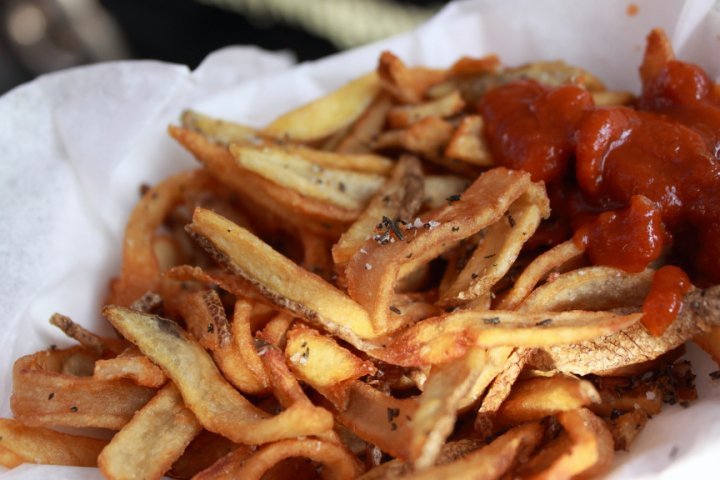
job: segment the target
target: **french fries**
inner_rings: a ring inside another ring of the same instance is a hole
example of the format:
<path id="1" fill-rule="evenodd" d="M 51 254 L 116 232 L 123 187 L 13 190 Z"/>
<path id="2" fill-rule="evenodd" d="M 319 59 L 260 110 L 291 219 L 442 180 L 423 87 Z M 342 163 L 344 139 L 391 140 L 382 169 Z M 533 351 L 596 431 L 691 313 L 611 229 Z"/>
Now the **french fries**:
<path id="1" fill-rule="evenodd" d="M 660 335 L 650 334 L 643 319 L 659 269 L 675 259 L 676 250 L 661 252 L 642 268 L 624 270 L 596 263 L 586 229 L 606 199 L 585 206 L 581 181 L 568 170 L 560 180 L 536 182 L 532 171 L 512 170 L 484 134 L 495 119 L 479 105 L 507 84 L 562 87 L 549 93 L 576 92 L 606 108 L 641 109 L 646 97 L 608 90 L 588 71 L 559 62 L 541 62 L 506 69 L 495 56 L 461 59 L 446 70 L 409 66 L 391 52 L 382 53 L 376 70 L 257 129 L 187 110 L 169 133 L 199 161 L 199 169 L 174 175 L 146 190 L 129 218 L 122 247 L 122 267 L 110 286 L 103 314 L 121 338 L 100 337 L 59 313 L 50 320 L 80 346 L 38 352 L 18 359 L 13 368 L 12 419 L 0 419 L 0 464 L 12 468 L 26 462 L 98 467 L 106 478 L 284 479 L 289 478 L 433 479 L 588 478 L 609 472 L 615 450 L 627 450 L 651 417 L 660 413 L 664 402 L 686 405 L 697 397 L 689 362 L 681 359 L 686 341 L 695 341 L 718 362 L 720 355 L 720 286 L 692 287 L 673 298 L 679 311 Z M 664 34 L 652 32 L 640 74 L 645 87 L 650 89 L 675 57 Z M 555 112 L 552 98 L 539 106 L 523 99 L 522 109 L 551 109 L 551 122 L 575 154 L 578 131 L 558 129 L 568 112 Z M 107 441 L 55 431 L 51 427 L 97 427 L 109 430 Z M 546 131 L 529 133 L 521 139 L 542 146 Z"/>

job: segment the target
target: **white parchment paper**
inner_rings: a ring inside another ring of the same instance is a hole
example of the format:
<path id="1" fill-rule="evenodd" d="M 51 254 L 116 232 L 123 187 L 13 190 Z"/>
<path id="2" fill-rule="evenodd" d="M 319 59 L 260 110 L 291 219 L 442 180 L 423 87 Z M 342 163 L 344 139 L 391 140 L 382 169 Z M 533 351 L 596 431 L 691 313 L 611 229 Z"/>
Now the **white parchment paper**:
<path id="1" fill-rule="evenodd" d="M 638 70 L 646 34 L 655 26 L 667 30 L 680 57 L 700 64 L 715 78 L 720 72 L 720 7 L 712 0 L 603 0 L 475 0 L 453 4 L 414 32 L 316 62 L 293 66 L 291 57 L 250 48 L 228 48 L 214 53 L 193 73 L 185 67 L 156 62 L 120 62 L 81 68 L 46 76 L 20 87 L 0 98 L 0 339 L 0 416 L 10 416 L 11 369 L 14 358 L 54 345 L 65 346 L 71 343 L 46 322 L 55 310 L 96 331 L 109 332 L 98 311 L 110 277 L 117 271 L 123 229 L 141 183 L 153 183 L 173 172 L 195 165 L 194 161 L 165 135 L 166 125 L 177 120 L 182 109 L 187 108 L 257 126 L 375 67 L 380 51 L 390 49 L 410 64 L 446 67 L 461 55 L 499 54 L 506 65 L 542 59 L 561 59 L 590 69 L 612 88 L 638 90 Z M 689 408 L 669 407 L 647 425 L 629 454 L 619 454 L 611 478 L 681 478 L 692 474 L 704 479 L 717 476 L 716 457 L 720 447 L 720 382 L 710 382 L 708 374 L 714 367 L 701 352 L 691 349 L 689 355 L 695 366 L 700 399 Z M 101 478 L 95 469 L 27 465 L 0 473 L 0 480 L 19 479 Z M 629 5 L 637 6 L 637 14 L 628 14 Z"/>

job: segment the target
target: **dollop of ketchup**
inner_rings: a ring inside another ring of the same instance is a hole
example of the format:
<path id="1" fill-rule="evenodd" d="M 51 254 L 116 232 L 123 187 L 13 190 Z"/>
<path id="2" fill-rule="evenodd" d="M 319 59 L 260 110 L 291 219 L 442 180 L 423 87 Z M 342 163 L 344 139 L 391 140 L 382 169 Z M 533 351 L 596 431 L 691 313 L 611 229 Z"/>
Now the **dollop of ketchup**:
<path id="1" fill-rule="evenodd" d="M 641 322 L 652 335 L 658 336 L 663 333 L 676 317 L 682 305 L 683 296 L 692 288 L 690 280 L 683 270 L 675 266 L 666 265 L 662 267 L 654 273 L 651 289 L 643 304 L 643 315 Z"/>
<path id="2" fill-rule="evenodd" d="M 483 96 L 478 105 L 478 110 L 485 119 L 485 134 L 492 153 L 497 162 L 509 168 L 525 170 L 531 174 L 533 180 L 550 182 L 558 178 L 563 174 L 574 151 L 576 131 L 585 111 L 593 106 L 591 94 L 584 89 L 571 85 L 549 89 L 532 80 L 524 80 L 508 84 L 490 91 Z"/>
<path id="3" fill-rule="evenodd" d="M 593 264 L 610 266 L 630 272 L 640 272 L 661 255 L 663 248 L 665 234 L 660 212 L 650 200 L 643 196 L 637 195 L 631 198 L 629 207 L 615 211 L 607 211 L 599 215 L 592 221 L 586 223 L 576 231 L 573 240 L 578 246 L 585 246 L 587 255 Z"/>
<path id="4" fill-rule="evenodd" d="M 662 256 L 686 269 L 698 284 L 720 283 L 720 90 L 700 67 L 671 59 L 656 68 L 643 69 L 643 91 L 634 107 L 594 107 L 590 93 L 573 86 L 549 88 L 532 81 L 520 81 L 493 89 L 480 100 L 476 108 L 484 118 L 486 139 L 497 163 L 530 172 L 534 181 L 545 180 L 554 216 L 540 232 L 536 244 L 564 241 L 574 230 L 573 241 L 585 246 L 589 259 L 595 264 L 612 266 L 631 272 L 641 271 Z M 651 333 L 658 335 L 670 324 L 679 310 L 683 295 L 691 285 L 688 276 L 679 267 L 663 267 L 655 273 L 651 291 L 644 305 L 645 323 Z"/>

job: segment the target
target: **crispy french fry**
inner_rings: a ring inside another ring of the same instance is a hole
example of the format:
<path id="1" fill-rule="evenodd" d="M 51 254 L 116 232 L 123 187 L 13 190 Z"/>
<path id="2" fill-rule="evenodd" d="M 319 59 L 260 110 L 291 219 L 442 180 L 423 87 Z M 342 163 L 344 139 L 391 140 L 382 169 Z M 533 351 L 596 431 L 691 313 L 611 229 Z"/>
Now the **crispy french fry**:
<path id="1" fill-rule="evenodd" d="M 15 362 L 13 370 L 13 394 L 11 398 L 11 407 L 15 418 L 31 426 L 52 426 L 95 427 L 119 430 L 123 426 L 131 419 L 136 410 L 142 407 L 155 394 L 155 389 L 139 386 L 128 380 L 99 380 L 92 377 L 95 357 L 90 356 L 88 364 L 74 374 L 68 371 L 68 363 L 82 355 L 89 355 L 78 348 L 73 349 L 44 351 L 20 358 Z M 86 376 L 77 376 L 78 372 Z"/>
<path id="2" fill-rule="evenodd" d="M 376 334 L 365 311 L 350 298 L 320 278 L 301 268 L 277 252 L 246 230 L 207 210 L 197 209 L 193 217 L 193 223 L 187 228 L 191 234 L 224 268 L 251 281 L 265 295 L 278 306 L 323 326 L 327 330 L 346 340 L 356 343 L 362 338 L 370 338 Z"/>
<path id="3" fill-rule="evenodd" d="M 403 269 L 407 272 L 435 258 L 457 241 L 470 237 L 482 229 L 498 221 L 507 209 L 531 185 L 528 174 L 501 169 L 495 169 L 482 175 L 463 193 L 460 199 L 422 216 L 408 228 L 404 227 L 404 241 L 389 242 L 397 233 L 391 232 L 387 242 L 370 239 L 363 246 L 368 255 L 355 255 L 348 264 L 348 293 L 369 312 L 376 329 L 383 332 L 389 322 L 388 317 L 393 315 L 391 302 L 396 283 Z"/>
<path id="4" fill-rule="evenodd" d="M 560 371 L 583 375 L 594 373 L 599 374 L 632 364 L 651 360 L 679 346 L 689 339 L 720 324 L 720 287 L 713 287 L 706 290 L 698 290 L 688 293 L 685 297 L 681 311 L 677 318 L 660 337 L 655 337 L 648 333 L 642 325 L 633 325 L 618 332 L 606 336 L 577 343 L 547 347 L 538 352 L 533 358 L 531 363 L 538 368 L 554 368 Z"/>
<path id="5" fill-rule="evenodd" d="M 429 468 L 425 470 L 413 473 L 412 478 L 424 480 L 436 480 L 448 478 L 457 479 L 473 479 L 477 478 L 490 479 L 499 479 L 521 458 L 532 452 L 542 439 L 542 427 L 536 423 L 528 423 L 514 428 L 497 438 L 490 444 L 470 453 L 458 460 L 443 466 Z"/>
<path id="6" fill-rule="evenodd" d="M 54 465 L 79 466 L 92 467 L 96 466 L 98 455 L 108 442 L 105 440 L 62 433 L 45 428 L 27 426 L 16 420 L 0 418 L 0 465 L 5 467 L 12 468 L 22 463 L 36 463 Z"/>
<path id="7" fill-rule="evenodd" d="M 99 455 L 97 461 L 104 476 L 114 480 L 143 478 L 144 479 L 160 479 L 163 475 L 180 456 L 190 442 L 201 431 L 201 426 L 191 411 L 184 406 L 181 396 L 176 387 L 170 384 L 159 391 L 133 418 L 121 431 L 117 433 Z"/>
<path id="8" fill-rule="evenodd" d="M 319 165 L 282 147 L 269 146 L 259 147 L 235 144 L 229 147 L 237 166 L 245 170 L 256 174 L 287 189 L 294 190 L 300 195 L 333 205 L 340 209 L 345 209 L 351 212 L 362 210 L 368 200 L 378 189 L 386 178 L 380 175 Z"/>
<path id="9" fill-rule="evenodd" d="M 380 133 L 385 123 L 387 113 L 394 104 L 387 94 L 380 94 L 357 121 L 353 124 L 348 133 L 340 142 L 335 151 L 341 153 L 367 153 L 371 150 L 370 146 L 375 137 Z"/>
<path id="10" fill-rule="evenodd" d="M 539 282 L 551 272 L 559 268 L 564 264 L 579 257 L 584 253 L 584 249 L 577 246 L 574 241 L 569 240 L 554 247 L 538 256 L 524 269 L 522 273 L 517 279 L 509 292 L 498 303 L 497 308 L 511 310 L 516 308 L 531 292 Z"/>
<path id="11" fill-rule="evenodd" d="M 332 428 L 332 417 L 322 409 L 291 408 L 273 417 L 256 408 L 225 381 L 207 353 L 176 324 L 169 320 L 116 307 L 105 307 L 104 314 L 119 331 L 165 371 L 181 392 L 184 402 L 206 429 L 219 433 L 236 442 L 250 444 L 260 444 L 265 443 Z"/>
<path id="12" fill-rule="evenodd" d="M 111 359 L 101 360 L 96 361 L 94 367 L 93 378 L 100 380 L 107 380 L 128 379 L 141 386 L 154 388 L 158 388 L 165 384 L 167 379 L 161 369 L 154 364 L 134 346 L 129 348 L 118 356 Z"/>
<path id="13" fill-rule="evenodd" d="M 498 410 L 494 420 L 496 425 L 500 427 L 541 419 L 547 416 L 554 415 L 562 411 L 575 410 L 601 401 L 600 395 L 590 382 L 565 375 L 556 375 L 549 377 L 538 377 L 516 382 L 509 396 L 502 404 Z"/>
<path id="14" fill-rule="evenodd" d="M 432 86 L 442 81 L 446 75 L 445 71 L 422 68 L 408 68 L 400 59 L 390 52 L 386 51 L 381 54 L 378 65 L 377 72 L 383 89 L 389 93 L 396 99 L 402 103 L 413 104 L 419 103 L 423 98 L 427 90 Z"/>
<path id="15" fill-rule="evenodd" d="M 410 222 L 420 208 L 423 198 L 423 177 L 420 163 L 415 157 L 404 156 L 398 162 L 390 178 L 378 191 L 372 199 L 366 209 L 341 237 L 332 249 L 333 260 L 338 264 L 345 264 L 358 252 L 369 237 L 373 235 L 373 231 L 379 220 L 386 217 L 396 222 L 400 219 Z"/>
<path id="16" fill-rule="evenodd" d="M 589 340 L 608 335 L 630 327 L 640 320 L 641 314 L 620 315 L 610 312 L 576 311 L 528 313 L 501 311 L 479 311 L 460 310 L 456 312 L 425 320 L 393 336 L 382 356 L 388 360 L 399 365 L 410 366 L 441 363 L 460 356 L 471 346 L 493 347 L 498 346 L 541 347 L 576 343 L 582 339 Z"/>
<path id="17" fill-rule="evenodd" d="M 248 142 L 253 143 L 262 142 L 263 140 L 256 129 L 248 126 L 208 116 L 192 110 L 187 110 L 182 113 L 181 122 L 184 127 L 200 133 L 212 141 L 218 143 L 225 145 L 232 143 L 243 143 Z"/>
<path id="18" fill-rule="evenodd" d="M 621 415 L 609 421 L 609 426 L 610 432 L 613 438 L 614 446 L 615 450 L 623 450 L 627 451 L 630 445 L 645 426 L 649 418 L 648 414 L 639 408 L 630 412 Z"/>
<path id="19" fill-rule="evenodd" d="M 310 141 L 323 138 L 351 124 L 361 115 L 374 99 L 379 91 L 378 75 L 372 72 L 350 82 L 331 93 L 283 115 L 262 130 L 262 133 L 274 137 L 300 141 Z"/>
<path id="20" fill-rule="evenodd" d="M 488 167 L 494 164 L 488 147 L 485 142 L 483 135 L 483 120 L 481 116 L 477 115 L 469 115 L 462 118 L 459 125 L 453 134 L 445 150 L 445 156 L 483 167 Z"/>
<path id="21" fill-rule="evenodd" d="M 434 117 L 445 118 L 450 117 L 462 111 L 465 106 L 464 102 L 458 91 L 453 92 L 433 100 L 414 105 L 405 105 L 392 107 L 387 115 L 387 120 L 391 128 L 400 128 L 407 127 L 423 119 L 430 117 Z"/>

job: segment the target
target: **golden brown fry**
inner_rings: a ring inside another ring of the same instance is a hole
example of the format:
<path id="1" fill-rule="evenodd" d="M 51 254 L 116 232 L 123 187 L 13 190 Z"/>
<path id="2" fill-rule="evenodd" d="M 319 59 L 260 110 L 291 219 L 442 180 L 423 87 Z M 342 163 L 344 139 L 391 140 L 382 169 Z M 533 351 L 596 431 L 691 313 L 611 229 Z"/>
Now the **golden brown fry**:
<path id="1" fill-rule="evenodd" d="M 136 410 L 142 407 L 155 394 L 155 389 L 139 386 L 128 380 L 99 380 L 92 377 L 94 358 L 79 348 L 43 351 L 18 359 L 13 366 L 13 394 L 11 398 L 11 407 L 15 418 L 30 426 L 54 426 L 95 427 L 119 430 L 123 426 L 131 419 Z M 86 376 L 78 376 L 68 371 L 68 363 L 76 361 L 79 356 L 88 356 L 91 362 L 75 373 L 81 373 Z"/>
<path id="2" fill-rule="evenodd" d="M 135 384 L 146 387 L 158 388 L 165 384 L 167 379 L 161 369 L 153 363 L 134 346 L 132 346 L 116 357 L 104 360 L 102 359 L 95 362 L 93 377 L 99 380 L 108 380 L 127 379 L 132 380 Z"/>
<path id="3" fill-rule="evenodd" d="M 423 68 L 408 68 L 400 59 L 390 52 L 386 51 L 381 54 L 378 65 L 377 71 L 382 88 L 396 99 L 402 103 L 411 104 L 419 103 L 423 98 L 428 88 L 442 81 L 446 75 L 446 71 Z"/>
<path id="4" fill-rule="evenodd" d="M 526 312 L 542 310 L 547 311 L 563 311 L 576 309 L 589 310 L 607 310 L 615 308 L 632 307 L 637 307 L 641 305 L 650 288 L 654 270 L 648 269 L 639 273 L 629 273 L 611 267 L 593 266 L 575 270 L 559 275 L 552 281 L 537 288 L 518 306 L 516 310 Z"/>
<path id="5" fill-rule="evenodd" d="M 365 110 L 375 98 L 379 90 L 378 75 L 373 71 L 348 83 L 331 93 L 287 113 L 276 119 L 269 125 L 262 130 L 263 134 L 274 137 L 305 142 L 324 138 L 353 123 Z"/>
<path id="6" fill-rule="evenodd" d="M 448 203 L 447 199 L 457 195 L 461 195 L 468 187 L 471 183 L 469 179 L 454 175 L 426 175 L 424 185 L 424 196 L 423 203 L 425 208 L 430 209 L 436 209 Z"/>
<path id="7" fill-rule="evenodd" d="M 174 322 L 155 316 L 138 313 L 118 307 L 106 307 L 102 312 L 119 331 L 165 371 L 179 389 L 187 406 L 191 410 L 206 429 L 219 433 L 236 442 L 250 444 L 260 444 L 332 428 L 332 417 L 321 409 L 291 408 L 273 417 L 256 408 L 225 381 L 207 353 L 179 327 Z"/>
<path id="8" fill-rule="evenodd" d="M 437 117 L 427 117 L 404 129 L 388 130 L 379 135 L 373 144 L 373 150 L 394 149 L 403 149 L 434 161 L 439 160 L 446 146 L 452 137 L 454 126 L 449 122 Z"/>
<path id="9" fill-rule="evenodd" d="M 362 472 L 362 468 L 356 458 L 340 445 L 317 439 L 303 439 L 279 441 L 262 447 L 256 452 L 248 456 L 245 451 L 235 451 L 220 460 L 213 465 L 196 476 L 194 480 L 216 480 L 229 479 L 260 480 L 267 471 L 283 460 L 293 457 L 302 457 L 323 464 L 324 478 L 329 478 L 341 480 L 351 480 L 355 478 Z"/>
<path id="10" fill-rule="evenodd" d="M 450 117 L 461 112 L 466 105 L 458 91 L 454 91 L 443 96 L 433 100 L 413 105 L 406 105 L 396 106 L 390 109 L 387 116 L 388 123 L 391 128 L 401 128 L 408 127 L 415 123 L 426 118 L 431 117 L 445 118 Z"/>
<path id="11" fill-rule="evenodd" d="M 495 165 L 483 136 L 483 120 L 481 116 L 477 115 L 468 115 L 463 117 L 448 144 L 444 152 L 445 156 L 451 158 L 483 167 L 489 167 Z"/>
<path id="12" fill-rule="evenodd" d="M 456 420 L 457 411 L 462 400 L 470 391 L 482 373 L 487 362 L 487 353 L 484 349 L 476 348 L 471 348 L 463 357 L 432 368 L 424 385 L 423 392 L 418 399 L 418 407 L 412 423 L 412 433 L 410 449 L 411 457 L 417 470 L 433 466 L 447 437 L 451 432 Z"/>
<path id="13" fill-rule="evenodd" d="M 212 175 L 262 210 L 267 210 L 282 221 L 283 225 L 311 229 L 316 232 L 330 236 L 339 235 L 343 223 L 354 220 L 357 214 L 302 195 L 293 190 L 282 187 L 239 167 L 226 147 L 210 143 L 204 136 L 190 130 L 169 126 L 169 134 L 194 155 L 199 161 L 203 163 Z"/>
<path id="14" fill-rule="evenodd" d="M 359 343 L 360 338 L 369 338 L 376 335 L 365 310 L 346 295 L 320 278 L 293 263 L 246 230 L 207 210 L 196 209 L 193 218 L 193 223 L 187 227 L 192 236 L 226 269 L 249 280 L 268 298 L 280 307 L 299 315 L 352 343 Z"/>
<path id="15" fill-rule="evenodd" d="M 399 399 L 379 391 L 361 381 L 353 381 L 348 387 L 347 400 L 343 408 L 336 410 L 336 420 L 348 428 L 365 441 L 378 446 L 381 450 L 395 457 L 405 460 L 410 460 L 410 441 L 412 434 L 411 426 L 418 404 L 416 399 L 412 398 Z"/>
<path id="16" fill-rule="evenodd" d="M 131 421 L 118 432 L 100 454 L 97 460 L 103 475 L 111 480 L 134 479 L 160 479 L 163 475 L 180 456 L 190 442 L 201 431 L 201 426 L 191 411 L 184 406 L 181 396 L 176 387 L 171 384 L 162 389 L 140 410 L 136 414 Z"/>
<path id="17" fill-rule="evenodd" d="M 572 377 L 560 374 L 549 377 L 539 377 L 519 381 L 514 384 L 510 394 L 497 411 L 494 421 L 496 426 L 501 427 L 536 420 L 565 411 L 578 409 L 601 401 L 600 395 L 590 382 Z"/>
<path id="18" fill-rule="evenodd" d="M 667 352 L 676 348 L 691 338 L 716 326 L 720 326 L 720 287 L 712 287 L 706 290 L 696 290 L 687 294 L 684 299 L 682 308 L 677 318 L 660 337 L 651 336 L 640 324 L 631 326 L 613 334 L 572 344 L 546 347 L 534 355 L 531 363 L 538 368 L 545 369 L 555 368 L 560 371 L 582 375 L 593 373 L 599 374 L 628 365 L 654 359 Z"/>
<path id="19" fill-rule="evenodd" d="M 271 146 L 257 147 L 249 145 L 233 144 L 229 148 L 237 166 L 246 171 L 251 172 L 287 189 L 292 190 L 305 197 L 317 200 L 351 212 L 360 211 L 385 180 L 384 176 L 319 165 L 281 146 Z"/>
<path id="20" fill-rule="evenodd" d="M 408 272 L 438 256 L 456 242 L 473 235 L 482 229 L 500 220 L 507 209 L 530 185 L 529 174 L 497 168 L 482 175 L 464 192 L 459 200 L 453 199 L 440 208 L 420 217 L 415 223 L 404 227 L 403 241 L 387 242 L 370 239 L 363 246 L 368 255 L 355 255 L 347 265 L 348 291 L 353 298 L 368 311 L 377 330 L 383 331 L 397 313 L 390 309 L 395 285 L 402 271 Z M 392 231 L 388 239 L 394 238 Z"/>
<path id="21" fill-rule="evenodd" d="M 263 141 L 258 131 L 252 127 L 204 115 L 198 112 L 191 110 L 187 110 L 182 113 L 181 118 L 182 126 L 197 132 L 214 142 L 225 145 L 232 143 L 242 143 L 246 142 L 255 143 Z"/>
<path id="22" fill-rule="evenodd" d="M 537 347 L 577 343 L 581 339 L 590 340 L 617 332 L 637 323 L 642 315 L 638 314 L 621 315 L 610 312 L 576 311 L 528 313 L 501 311 L 480 311 L 461 310 L 425 320 L 393 336 L 382 356 L 387 361 L 405 366 L 415 366 L 440 363 L 459 357 L 471 346 L 493 347 L 498 346 Z"/>
<path id="23" fill-rule="evenodd" d="M 500 478 L 514 466 L 519 460 L 533 451 L 542 439 L 543 430 L 539 423 L 528 423 L 514 428 L 497 438 L 488 445 L 468 454 L 456 461 L 443 466 L 432 467 L 425 470 L 414 472 L 411 477 L 416 480 L 466 479 L 470 480 L 479 478 L 491 480 Z"/>
<path id="24" fill-rule="evenodd" d="M 350 129 L 346 137 L 341 140 L 335 151 L 341 153 L 367 153 L 371 151 L 370 145 L 374 139 L 381 131 L 385 123 L 387 113 L 393 104 L 391 98 L 382 92 Z"/>
<path id="25" fill-rule="evenodd" d="M 399 219 L 410 223 L 420 208 L 423 198 L 423 176 L 420 162 L 415 157 L 403 156 L 396 165 L 391 176 L 379 190 L 359 217 L 340 238 L 332 249 L 334 263 L 343 265 L 348 262 L 353 255 L 362 255 L 361 247 L 374 233 L 375 227 L 385 216 L 396 223 Z"/>
<path id="26" fill-rule="evenodd" d="M 387 176 L 393 168 L 394 163 L 391 159 L 370 153 L 346 153 L 326 151 L 311 148 L 301 145 L 289 144 L 275 147 L 289 154 L 298 156 L 321 167 L 335 169 L 344 170 L 361 173 Z"/>
<path id="27" fill-rule="evenodd" d="M 16 420 L 0 418 L 0 465 L 5 467 L 12 468 L 22 463 L 36 463 L 41 464 L 92 467 L 97 466 L 97 456 L 107 443 L 105 440 L 61 433 L 45 428 L 27 426 Z"/>
<path id="28" fill-rule="evenodd" d="M 285 349 L 285 355 L 290 367 L 297 377 L 322 393 L 336 404 L 342 396 L 345 389 L 344 385 L 347 381 L 358 379 L 366 375 L 374 374 L 376 369 L 372 362 L 360 359 L 348 350 L 338 345 L 334 339 L 321 335 L 316 331 L 297 323 L 287 334 L 287 343 Z"/>
<path id="29" fill-rule="evenodd" d="M 201 283 L 211 287 L 218 286 L 224 290 L 238 297 L 256 301 L 264 301 L 264 298 L 251 283 L 241 277 L 225 272 L 217 270 L 212 271 L 195 266 L 185 265 L 173 267 L 163 274 L 164 278 L 180 281 L 193 281 Z"/>
<path id="30" fill-rule="evenodd" d="M 523 271 L 517 279 L 510 290 L 498 303 L 496 307 L 498 309 L 513 310 L 530 294 L 537 284 L 551 272 L 559 268 L 563 265 L 583 255 L 584 249 L 577 246 L 573 240 L 568 240 L 554 247 L 535 258 Z M 538 305 L 538 308 L 545 308 L 542 306 Z"/>
<path id="31" fill-rule="evenodd" d="M 483 233 L 476 249 L 454 282 L 442 294 L 440 302 L 447 305 L 461 304 L 487 295 L 495 284 L 508 272 L 520 253 L 522 247 L 535 231 L 543 218 L 547 218 L 550 212 L 549 201 L 542 185 L 532 184 L 524 194 L 509 206 L 504 219 L 489 226 Z"/>
<path id="32" fill-rule="evenodd" d="M 506 359 L 501 371 L 496 376 L 484 397 L 480 405 L 474 424 L 474 428 L 481 438 L 488 438 L 495 430 L 495 422 L 494 418 L 497 411 L 510 394 L 512 388 L 523 369 L 527 361 L 532 350 L 524 349 L 515 349 Z"/>

